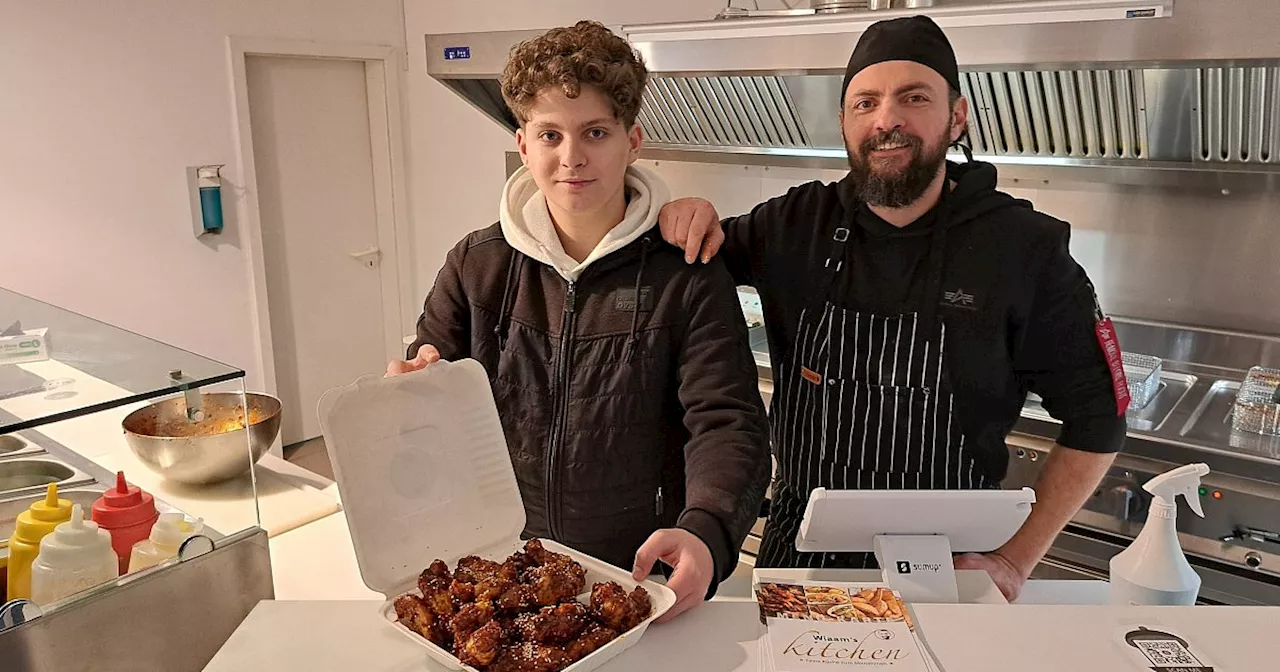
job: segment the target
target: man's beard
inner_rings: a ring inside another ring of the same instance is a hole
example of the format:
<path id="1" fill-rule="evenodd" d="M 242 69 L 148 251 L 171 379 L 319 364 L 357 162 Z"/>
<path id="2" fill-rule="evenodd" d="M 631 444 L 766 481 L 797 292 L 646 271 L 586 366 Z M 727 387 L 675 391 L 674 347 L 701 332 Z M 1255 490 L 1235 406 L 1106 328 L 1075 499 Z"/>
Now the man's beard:
<path id="1" fill-rule="evenodd" d="M 873 136 L 862 143 L 859 152 L 855 152 L 846 139 L 846 145 L 852 181 L 858 198 L 869 205 L 893 208 L 902 208 L 918 200 L 933 182 L 946 158 L 948 136 L 944 134 L 931 149 L 926 149 L 920 138 L 894 130 Z M 911 157 L 906 169 L 901 172 L 874 168 L 869 157 L 874 147 L 887 142 L 906 143 L 911 151 Z"/>

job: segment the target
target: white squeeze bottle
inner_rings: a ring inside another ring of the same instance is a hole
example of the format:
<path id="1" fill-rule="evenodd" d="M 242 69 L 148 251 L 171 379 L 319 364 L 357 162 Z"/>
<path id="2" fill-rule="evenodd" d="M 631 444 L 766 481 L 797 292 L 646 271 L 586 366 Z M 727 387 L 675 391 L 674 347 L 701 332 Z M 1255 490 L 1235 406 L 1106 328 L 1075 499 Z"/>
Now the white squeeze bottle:
<path id="1" fill-rule="evenodd" d="M 154 566 L 171 558 L 176 557 L 183 542 L 202 531 L 203 525 L 201 518 L 192 523 L 187 522 L 183 513 L 166 513 L 160 515 L 152 529 L 148 539 L 137 543 L 132 549 L 128 569 L 130 573 Z"/>
<path id="2" fill-rule="evenodd" d="M 84 520 L 82 507 L 78 503 L 73 505 L 70 520 L 59 525 L 41 540 L 39 554 L 31 566 L 31 599 L 37 604 L 43 606 L 116 578 L 119 571 L 119 561 L 112 548 L 110 534 L 92 521 Z"/>
<path id="3" fill-rule="evenodd" d="M 1154 496 L 1145 525 L 1133 543 L 1110 560 L 1110 602 L 1119 605 L 1194 605 L 1201 585 L 1201 579 L 1188 562 L 1178 540 L 1176 525 L 1177 506 L 1176 497 L 1181 494 L 1197 516 L 1204 516 L 1199 497 L 1200 478 L 1211 471 L 1205 463 L 1193 463 L 1170 471 L 1152 478 L 1142 487 Z"/>

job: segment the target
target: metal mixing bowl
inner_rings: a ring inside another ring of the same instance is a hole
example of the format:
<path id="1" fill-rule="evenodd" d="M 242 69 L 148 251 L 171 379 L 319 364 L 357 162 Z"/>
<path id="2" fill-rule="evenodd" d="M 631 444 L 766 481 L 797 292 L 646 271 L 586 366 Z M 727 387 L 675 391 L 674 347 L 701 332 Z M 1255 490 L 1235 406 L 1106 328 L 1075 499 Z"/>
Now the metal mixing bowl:
<path id="1" fill-rule="evenodd" d="M 265 394 L 246 393 L 250 423 L 247 439 L 241 409 L 240 393 L 201 393 L 205 419 L 197 423 L 187 420 L 185 398 L 178 396 L 147 406 L 128 415 L 122 423 L 127 441 L 133 453 L 147 466 L 167 479 L 188 484 L 211 484 L 235 478 L 249 471 L 251 463 L 246 452 L 251 445 L 252 460 L 255 464 L 273 443 L 280 429 L 282 405 L 278 399 Z"/>

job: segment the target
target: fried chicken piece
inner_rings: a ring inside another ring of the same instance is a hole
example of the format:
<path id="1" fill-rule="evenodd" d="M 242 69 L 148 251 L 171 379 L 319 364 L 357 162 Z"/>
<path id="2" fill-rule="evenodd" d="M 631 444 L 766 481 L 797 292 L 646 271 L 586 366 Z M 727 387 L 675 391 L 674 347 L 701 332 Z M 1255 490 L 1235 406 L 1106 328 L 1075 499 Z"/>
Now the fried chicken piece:
<path id="1" fill-rule="evenodd" d="M 566 555 L 546 550 L 539 539 L 534 538 L 526 542 L 524 552 L 537 566 L 567 563 L 573 563 L 573 559 Z"/>
<path id="2" fill-rule="evenodd" d="M 465 604 L 475 601 L 479 601 L 476 594 L 476 585 L 455 579 L 450 586 L 449 591 L 452 598 L 459 604 Z"/>
<path id="3" fill-rule="evenodd" d="M 635 614 L 638 619 L 636 624 L 647 619 L 652 613 L 652 604 L 650 596 L 647 591 L 641 586 L 637 585 L 629 595 L 629 598 L 633 605 Z"/>
<path id="4" fill-rule="evenodd" d="M 526 611 L 537 607 L 536 594 L 532 586 L 516 584 L 510 587 L 498 598 L 497 607 L 502 613 L 512 614 Z"/>
<path id="5" fill-rule="evenodd" d="M 528 553 L 522 551 L 518 551 L 506 559 L 503 564 L 504 576 L 509 576 L 514 582 L 526 569 L 540 564 Z"/>
<path id="6" fill-rule="evenodd" d="M 460 662 L 466 665 L 482 669 L 493 663 L 498 656 L 506 639 L 505 634 L 497 622 L 491 620 L 475 631 L 462 643 L 457 648 L 457 656 Z"/>
<path id="7" fill-rule="evenodd" d="M 506 641 L 511 642 L 519 641 L 519 630 L 516 624 L 516 619 L 512 617 L 499 615 L 494 617 L 494 622 L 498 623 L 502 630 Z"/>
<path id="8" fill-rule="evenodd" d="M 394 606 L 397 617 L 404 625 L 437 645 L 447 648 L 450 640 L 447 629 L 443 627 L 442 623 L 432 612 L 424 601 L 415 595 L 406 594 L 397 598 L 394 602 Z"/>
<path id="9" fill-rule="evenodd" d="M 456 605 L 450 591 L 455 579 L 451 576 L 446 564 L 442 561 L 436 560 L 425 570 L 421 573 L 418 579 L 418 587 L 422 595 L 422 599 L 435 615 L 446 620 L 456 611 Z"/>
<path id="10" fill-rule="evenodd" d="M 565 644 L 579 636 L 590 623 L 589 613 L 584 605 L 576 601 L 542 608 L 538 613 L 523 614 L 516 619 L 516 625 L 523 641 L 547 644 Z"/>
<path id="11" fill-rule="evenodd" d="M 496 574 L 485 577 L 475 584 L 475 601 L 496 601 L 506 592 L 519 581 L 519 573 L 509 558 L 508 563 L 504 563 Z"/>
<path id="12" fill-rule="evenodd" d="M 541 605 L 552 605 L 571 600 L 583 591 L 585 584 L 585 570 L 579 563 L 568 561 L 545 564 L 526 570 L 523 577 L 525 583 L 531 586 L 534 590 L 536 602 Z"/>
<path id="13" fill-rule="evenodd" d="M 477 584 L 483 580 L 499 575 L 502 567 L 499 563 L 476 556 L 468 556 L 459 560 L 454 574 L 455 578 L 468 583 Z"/>
<path id="14" fill-rule="evenodd" d="M 619 632 L 626 632 L 638 625 L 650 615 L 652 607 L 648 593 L 639 585 L 630 595 L 616 582 L 596 583 L 592 588 L 591 601 L 591 610 L 604 625 Z"/>
<path id="15" fill-rule="evenodd" d="M 493 620 L 495 613 L 494 606 L 486 601 L 464 605 L 451 620 L 450 626 L 455 642 L 464 642 L 476 631 Z"/>
<path id="16" fill-rule="evenodd" d="M 448 587 L 440 589 L 427 586 L 423 593 L 423 600 L 437 618 L 446 622 L 453 616 L 456 611 L 456 604 L 453 597 L 450 593 Z"/>
<path id="17" fill-rule="evenodd" d="M 592 623 L 577 637 L 564 646 L 565 652 L 571 661 L 575 662 L 583 658 L 616 638 L 618 634 L 615 630 Z"/>
<path id="18" fill-rule="evenodd" d="M 573 662 L 565 651 L 557 647 L 527 642 L 507 646 L 487 669 L 487 672 L 559 672 Z"/>
<path id="19" fill-rule="evenodd" d="M 428 588 L 435 590 L 447 590 L 454 580 L 450 573 L 447 565 L 442 561 L 437 559 L 426 569 L 420 575 L 418 581 L 419 590 L 425 595 L 429 592 Z"/>

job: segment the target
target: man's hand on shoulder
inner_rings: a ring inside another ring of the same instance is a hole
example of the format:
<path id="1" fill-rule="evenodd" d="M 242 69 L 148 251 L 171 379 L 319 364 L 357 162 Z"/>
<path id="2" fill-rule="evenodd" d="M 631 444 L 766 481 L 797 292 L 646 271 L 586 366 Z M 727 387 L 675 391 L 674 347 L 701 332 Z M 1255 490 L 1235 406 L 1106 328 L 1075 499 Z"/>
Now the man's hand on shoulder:
<path id="1" fill-rule="evenodd" d="M 659 216 L 659 227 L 665 241 L 684 250 L 686 263 L 691 263 L 700 258 L 705 265 L 718 252 L 725 239 L 718 215 L 712 203 L 700 198 L 685 198 L 669 202 L 661 210 Z"/>

